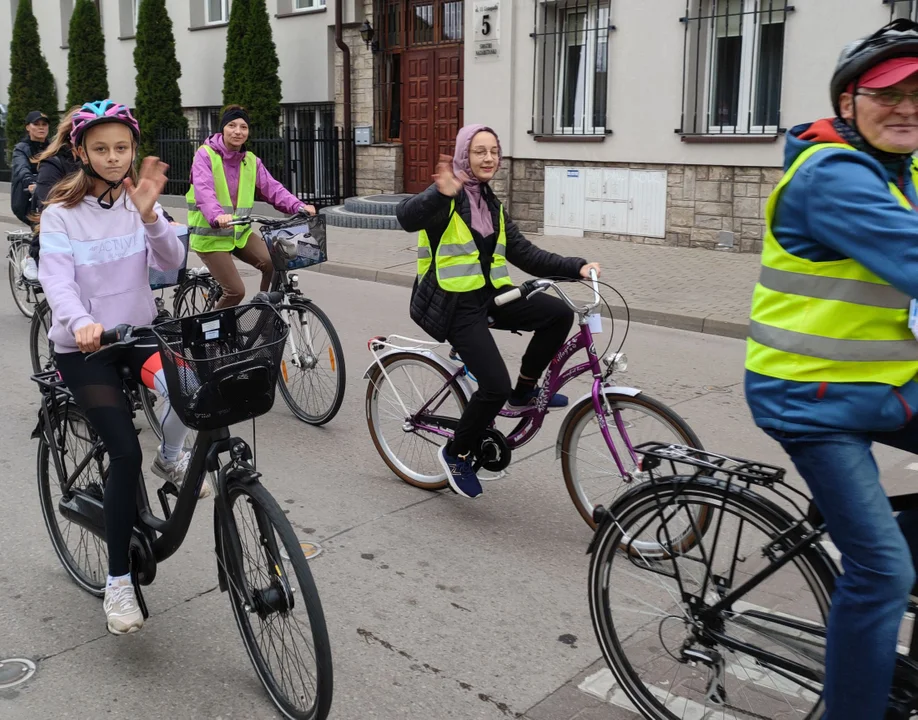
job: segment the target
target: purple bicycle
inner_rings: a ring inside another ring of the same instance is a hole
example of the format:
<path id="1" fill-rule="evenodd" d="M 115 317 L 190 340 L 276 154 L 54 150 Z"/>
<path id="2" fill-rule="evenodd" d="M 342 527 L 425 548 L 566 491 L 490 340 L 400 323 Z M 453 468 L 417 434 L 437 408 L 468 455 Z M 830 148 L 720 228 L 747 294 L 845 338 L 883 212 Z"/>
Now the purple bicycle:
<path id="1" fill-rule="evenodd" d="M 548 399 L 574 378 L 588 372 L 593 375 L 592 390 L 570 404 L 556 443 L 556 458 L 560 458 L 564 480 L 571 499 L 585 521 L 594 529 L 593 510 L 596 505 L 609 506 L 625 486 L 644 477 L 635 447 L 648 439 L 703 449 L 695 433 L 676 412 L 635 388 L 612 384 L 612 375 L 626 371 L 627 357 L 617 351 L 601 361 L 595 350 L 593 330 L 601 330 L 599 282 L 592 276 L 593 301 L 577 305 L 555 281 L 544 279 L 529 280 L 495 298 L 498 305 L 523 299 L 532 294 L 552 290 L 577 314 L 579 330 L 562 346 L 550 364 L 539 396 L 530 408 L 504 408 L 499 415 L 517 423 L 507 435 L 492 425 L 485 433 L 475 453 L 475 468 L 500 473 L 510 464 L 512 451 L 530 442 L 540 430 L 548 411 Z M 437 458 L 437 451 L 452 435 L 474 389 L 474 380 L 454 352 L 449 360 L 436 352 L 437 343 L 393 335 L 373 338 L 367 343 L 375 362 L 367 369 L 366 416 L 371 438 L 386 464 L 403 481 L 429 491 L 448 487 Z M 587 353 L 586 361 L 564 370 L 565 365 L 579 350 Z"/>

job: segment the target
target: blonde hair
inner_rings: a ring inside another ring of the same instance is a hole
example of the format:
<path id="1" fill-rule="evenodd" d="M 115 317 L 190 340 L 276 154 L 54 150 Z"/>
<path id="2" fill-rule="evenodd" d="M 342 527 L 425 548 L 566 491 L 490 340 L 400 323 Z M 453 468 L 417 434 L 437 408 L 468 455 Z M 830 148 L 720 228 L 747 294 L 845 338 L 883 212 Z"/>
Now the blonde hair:
<path id="1" fill-rule="evenodd" d="M 34 163 L 39 164 L 44 160 L 57 155 L 62 148 L 68 147 L 72 149 L 70 141 L 70 134 L 72 127 L 72 116 L 82 107 L 78 105 L 69 109 L 61 119 L 58 125 L 55 136 L 47 148 L 30 160 Z"/>

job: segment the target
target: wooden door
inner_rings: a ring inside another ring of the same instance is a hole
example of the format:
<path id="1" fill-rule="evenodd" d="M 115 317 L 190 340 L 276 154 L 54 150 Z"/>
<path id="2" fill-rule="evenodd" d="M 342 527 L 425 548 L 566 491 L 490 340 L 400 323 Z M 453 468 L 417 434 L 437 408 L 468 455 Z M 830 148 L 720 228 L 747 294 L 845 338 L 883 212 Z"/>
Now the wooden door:
<path id="1" fill-rule="evenodd" d="M 404 119 L 403 136 L 405 191 L 412 194 L 428 188 L 440 154 L 452 155 L 456 136 L 462 124 L 461 94 L 462 90 L 462 46 L 412 50 L 403 54 L 402 61 L 404 69 L 402 111 Z"/>
<path id="2" fill-rule="evenodd" d="M 425 189 L 430 183 L 434 165 L 436 161 L 433 125 L 434 111 L 433 93 L 434 81 L 434 49 L 408 51 L 402 55 L 403 83 L 403 96 L 402 101 L 404 170 L 405 192 L 416 193 Z"/>

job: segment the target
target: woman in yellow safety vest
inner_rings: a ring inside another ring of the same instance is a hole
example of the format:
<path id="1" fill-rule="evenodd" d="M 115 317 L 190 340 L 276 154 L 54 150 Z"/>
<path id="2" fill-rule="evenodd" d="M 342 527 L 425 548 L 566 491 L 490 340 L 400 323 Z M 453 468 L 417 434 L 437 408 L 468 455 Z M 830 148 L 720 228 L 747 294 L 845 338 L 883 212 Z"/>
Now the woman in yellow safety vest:
<path id="1" fill-rule="evenodd" d="M 191 172 L 191 186 L 186 197 L 188 204 L 189 245 L 199 256 L 223 291 L 216 309 L 238 305 L 244 297 L 244 285 L 233 260 L 233 255 L 262 272 L 260 290 L 268 290 L 273 271 L 271 260 L 262 238 L 249 227 L 227 226 L 232 219 L 249 216 L 256 200 L 264 200 L 280 212 L 291 215 L 299 213 L 315 214 L 315 209 L 294 196 L 275 180 L 257 157 L 245 147 L 249 134 L 249 119 L 245 109 L 237 105 L 230 105 L 223 111 L 219 132 L 208 138 L 195 155 Z"/>
<path id="2" fill-rule="evenodd" d="M 512 285 L 507 266 L 508 260 L 531 275 L 573 278 L 588 277 L 591 268 L 599 272 L 599 265 L 580 258 L 567 258 L 539 249 L 523 236 L 489 186 L 501 163 L 501 148 L 495 131 L 481 124 L 462 127 L 456 141 L 455 158 L 441 157 L 433 183 L 427 190 L 400 203 L 396 214 L 404 230 L 418 232 L 418 277 L 412 297 L 411 318 L 436 339 L 449 340 L 479 384 L 461 418 L 453 440 L 440 450 L 439 457 L 452 490 L 463 497 L 479 497 L 482 488 L 470 462 L 483 432 L 507 401 L 516 408 L 528 405 L 538 396 L 537 381 L 570 332 L 574 313 L 558 298 L 542 294 L 532 295 L 525 301 L 493 307 L 492 298 Z M 516 386 L 512 388 L 510 376 L 489 329 L 535 331 L 523 358 Z M 567 398 L 557 393 L 548 403 L 554 407 L 567 405 Z"/>

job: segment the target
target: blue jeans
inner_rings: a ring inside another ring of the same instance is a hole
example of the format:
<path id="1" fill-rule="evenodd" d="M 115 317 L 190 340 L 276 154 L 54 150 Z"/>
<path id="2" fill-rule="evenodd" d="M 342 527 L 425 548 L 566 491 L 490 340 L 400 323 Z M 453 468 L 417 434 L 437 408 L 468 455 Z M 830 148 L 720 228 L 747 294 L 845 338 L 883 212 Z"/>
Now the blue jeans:
<path id="1" fill-rule="evenodd" d="M 883 720 L 894 670 L 898 631 L 916 575 L 912 557 L 918 558 L 918 511 L 901 512 L 896 519 L 879 480 L 879 471 L 870 448 L 874 441 L 918 454 L 918 422 L 912 422 L 897 432 L 866 434 L 836 433 L 790 433 L 768 431 L 783 447 L 806 482 L 825 521 L 832 540 L 841 553 L 843 574 L 836 582 L 828 621 L 824 720 Z"/>

